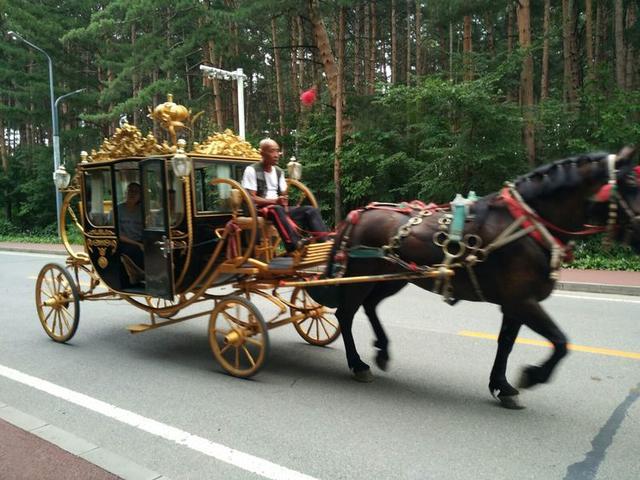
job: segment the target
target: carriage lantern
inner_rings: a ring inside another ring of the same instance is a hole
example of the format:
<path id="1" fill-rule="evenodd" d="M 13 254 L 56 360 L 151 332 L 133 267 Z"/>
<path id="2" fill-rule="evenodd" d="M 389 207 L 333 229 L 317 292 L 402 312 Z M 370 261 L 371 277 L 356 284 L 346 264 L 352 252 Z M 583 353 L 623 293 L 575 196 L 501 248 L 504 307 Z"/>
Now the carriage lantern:
<path id="1" fill-rule="evenodd" d="M 64 189 L 69 185 L 70 181 L 70 175 L 67 171 L 64 165 L 60 165 L 53 173 L 53 178 L 55 185 L 57 189 Z"/>
<path id="2" fill-rule="evenodd" d="M 184 152 L 184 148 L 186 145 L 186 141 L 181 138 L 178 142 L 178 146 L 177 153 L 173 157 L 172 162 L 172 166 L 174 174 L 178 177 L 186 177 L 190 175 L 192 168 L 192 162 L 190 158 Z"/>
<path id="3" fill-rule="evenodd" d="M 290 179 L 296 180 L 300 180 L 302 172 L 302 165 L 296 161 L 296 157 L 292 156 L 288 164 L 287 163 L 288 175 Z"/>

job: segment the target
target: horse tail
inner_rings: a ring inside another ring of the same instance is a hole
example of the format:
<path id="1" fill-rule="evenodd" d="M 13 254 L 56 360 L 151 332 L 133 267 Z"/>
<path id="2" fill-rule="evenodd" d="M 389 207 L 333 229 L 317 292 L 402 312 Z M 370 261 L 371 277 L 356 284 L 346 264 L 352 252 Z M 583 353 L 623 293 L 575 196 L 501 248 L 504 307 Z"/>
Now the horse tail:
<path id="1" fill-rule="evenodd" d="M 360 210 L 354 210 L 347 215 L 346 219 L 342 221 L 338 224 L 334 238 L 334 243 L 329 255 L 325 276 L 328 278 L 333 278 L 336 273 L 337 267 L 341 267 L 342 273 L 345 271 L 348 255 L 346 250 L 350 232 L 356 224 L 360 214 Z"/>

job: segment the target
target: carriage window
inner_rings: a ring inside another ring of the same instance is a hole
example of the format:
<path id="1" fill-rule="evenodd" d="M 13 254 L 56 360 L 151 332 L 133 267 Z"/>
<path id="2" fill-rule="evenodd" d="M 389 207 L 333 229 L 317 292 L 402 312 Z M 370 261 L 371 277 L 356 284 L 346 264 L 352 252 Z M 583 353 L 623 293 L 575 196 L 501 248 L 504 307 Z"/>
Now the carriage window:
<path id="1" fill-rule="evenodd" d="M 159 169 L 153 168 L 149 168 L 145 170 L 143 181 L 143 197 L 145 217 L 144 221 L 145 225 L 145 229 L 152 230 L 165 230 L 165 213 L 163 205 L 163 190 L 162 173 Z"/>
<path id="2" fill-rule="evenodd" d="M 111 172 L 109 168 L 103 169 L 91 169 L 85 173 L 85 198 L 87 206 L 87 215 L 89 222 L 95 226 L 113 226 L 113 216 L 111 215 L 113 199 L 112 195 Z"/>
<path id="3" fill-rule="evenodd" d="M 217 178 L 226 178 L 236 180 L 240 183 L 245 164 L 219 163 L 196 164 L 196 166 L 194 174 L 195 182 L 195 190 L 196 204 L 198 212 L 217 213 L 228 213 L 231 211 L 230 202 L 230 185 L 224 184 L 211 186 L 210 182 Z"/>

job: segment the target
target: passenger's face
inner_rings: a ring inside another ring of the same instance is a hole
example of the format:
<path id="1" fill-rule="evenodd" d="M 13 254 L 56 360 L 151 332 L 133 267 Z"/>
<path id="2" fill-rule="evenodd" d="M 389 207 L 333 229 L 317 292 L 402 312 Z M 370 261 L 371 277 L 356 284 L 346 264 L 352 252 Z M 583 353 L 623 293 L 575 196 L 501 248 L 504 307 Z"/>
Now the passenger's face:
<path id="1" fill-rule="evenodd" d="M 280 151 L 279 147 L 277 143 L 273 142 L 266 145 L 262 148 L 261 153 L 264 163 L 272 166 L 277 164 L 280 156 Z"/>
<path id="2" fill-rule="evenodd" d="M 135 185 L 130 185 L 127 189 L 127 202 L 135 203 L 139 202 L 141 194 L 141 190 L 139 186 Z"/>

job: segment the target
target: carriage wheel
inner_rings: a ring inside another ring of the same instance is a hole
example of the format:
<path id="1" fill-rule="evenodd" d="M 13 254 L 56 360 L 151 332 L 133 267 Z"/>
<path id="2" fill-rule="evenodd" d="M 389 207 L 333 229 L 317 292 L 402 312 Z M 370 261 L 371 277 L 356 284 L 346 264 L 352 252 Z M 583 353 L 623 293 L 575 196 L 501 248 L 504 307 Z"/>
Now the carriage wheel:
<path id="1" fill-rule="evenodd" d="M 304 318 L 294 323 L 295 329 L 304 340 L 313 345 L 324 346 L 329 345 L 339 337 L 340 333 L 339 324 L 334 314 L 335 310 L 324 306 L 314 301 L 305 289 L 297 286 L 292 293 L 291 302 L 289 302 L 297 308 L 291 308 L 291 314 L 304 313 L 308 315 Z"/>
<path id="2" fill-rule="evenodd" d="M 254 375 L 263 365 L 269 353 L 269 343 L 267 329 L 263 316 L 251 302 L 243 298 L 232 296 L 220 301 L 211 313 L 209 324 L 209 340 L 212 351 L 216 359 L 226 371 L 232 375 L 245 378 Z"/>
<path id="3" fill-rule="evenodd" d="M 56 342 L 64 343 L 73 337 L 77 329 L 79 321 L 79 291 L 68 271 L 58 264 L 47 264 L 41 270 L 36 281 L 36 306 L 40 321 L 46 333 Z"/>
<path id="4" fill-rule="evenodd" d="M 88 255 L 83 251 L 78 251 L 71 242 L 83 239 L 84 230 L 81 223 L 81 215 L 82 217 L 79 191 L 72 191 L 65 195 L 61 209 L 60 236 L 65 247 L 70 256 L 77 260 L 88 261 Z"/>
<path id="5" fill-rule="evenodd" d="M 292 207 L 308 205 L 318 209 L 318 203 L 314 195 L 308 187 L 300 181 L 292 179 L 287 179 L 288 188 L 287 192 L 289 200 L 289 205 Z"/>

